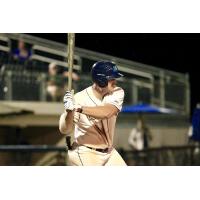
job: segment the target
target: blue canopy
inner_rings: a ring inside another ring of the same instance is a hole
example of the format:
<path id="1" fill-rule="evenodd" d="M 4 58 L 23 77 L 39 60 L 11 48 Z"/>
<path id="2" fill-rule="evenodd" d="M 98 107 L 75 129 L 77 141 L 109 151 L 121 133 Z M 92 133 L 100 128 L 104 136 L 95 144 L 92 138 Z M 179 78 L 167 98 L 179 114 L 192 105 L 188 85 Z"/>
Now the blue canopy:
<path id="1" fill-rule="evenodd" d="M 139 104 L 127 106 L 123 106 L 122 111 L 120 112 L 127 113 L 161 113 L 170 114 L 175 113 L 175 111 L 171 109 L 160 107 L 148 104 L 140 103 Z"/>

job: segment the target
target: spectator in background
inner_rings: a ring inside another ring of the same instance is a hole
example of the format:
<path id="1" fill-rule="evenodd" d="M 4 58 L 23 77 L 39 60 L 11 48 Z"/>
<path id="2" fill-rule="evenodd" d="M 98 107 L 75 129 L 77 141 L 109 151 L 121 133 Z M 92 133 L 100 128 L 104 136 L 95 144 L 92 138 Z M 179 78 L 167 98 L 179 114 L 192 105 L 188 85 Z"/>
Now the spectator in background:
<path id="1" fill-rule="evenodd" d="M 196 108 L 194 110 L 192 117 L 192 125 L 189 129 L 188 136 L 189 136 L 189 140 L 191 143 L 191 141 L 200 143 L 200 103 L 197 103 Z"/>
<path id="2" fill-rule="evenodd" d="M 129 136 L 128 141 L 129 144 L 134 151 L 135 149 L 134 157 L 134 161 L 133 165 L 147 165 L 149 161 L 147 152 L 143 151 L 144 150 L 149 148 L 149 143 L 151 139 L 152 141 L 152 135 L 149 128 L 147 126 L 144 122 L 143 116 L 140 116 L 138 120 L 137 119 L 137 124 L 135 128 L 133 128 Z"/>
<path id="3" fill-rule="evenodd" d="M 73 81 L 77 81 L 81 78 L 78 76 L 79 75 L 74 72 L 72 72 L 72 79 Z M 70 76 L 69 75 L 69 72 L 67 72 L 69 71 L 65 72 L 62 74 L 66 77 Z"/>
<path id="4" fill-rule="evenodd" d="M 196 107 L 193 112 L 192 119 L 192 123 L 190 127 L 189 128 L 188 135 L 189 141 L 188 139 L 189 144 L 192 144 L 196 146 L 194 150 L 194 154 L 198 156 L 199 156 L 200 148 L 200 103 L 197 103 Z"/>
<path id="5" fill-rule="evenodd" d="M 68 72 L 59 73 L 59 68 L 56 63 L 50 63 L 49 66 L 48 74 L 47 87 L 47 100 L 50 101 L 62 101 L 63 95 L 64 97 L 65 92 L 67 89 L 67 82 L 69 74 Z M 75 73 L 73 71 L 72 75 L 72 79 L 73 81 L 77 81 L 79 80 L 79 76 Z"/>
<path id="6" fill-rule="evenodd" d="M 149 129 L 145 124 L 142 117 L 140 117 L 137 122 L 136 128 L 133 128 L 129 136 L 128 141 L 129 145 L 135 150 L 140 151 L 149 147 L 149 141 L 152 140 L 152 135 Z"/>
<path id="7" fill-rule="evenodd" d="M 13 53 L 12 53 L 14 60 L 16 60 L 20 62 L 24 62 L 28 60 L 30 58 L 31 54 L 31 50 L 26 47 L 26 45 L 23 40 L 19 40 L 18 44 L 18 48 L 14 49 Z"/>

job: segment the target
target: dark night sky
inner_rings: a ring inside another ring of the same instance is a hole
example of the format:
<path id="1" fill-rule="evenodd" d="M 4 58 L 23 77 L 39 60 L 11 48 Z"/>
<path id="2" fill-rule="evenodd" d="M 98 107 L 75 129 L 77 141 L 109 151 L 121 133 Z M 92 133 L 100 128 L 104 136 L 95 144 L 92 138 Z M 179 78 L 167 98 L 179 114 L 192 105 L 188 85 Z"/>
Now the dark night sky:
<path id="1" fill-rule="evenodd" d="M 162 68 L 168 69 L 179 72 L 185 73 L 189 73 L 190 77 L 191 89 L 191 98 L 192 110 L 196 104 L 196 103 L 200 101 L 200 97 L 198 91 L 198 69 L 200 65 L 200 34 L 135 34 L 125 33 L 127 34 L 101 34 L 90 34 L 82 33 L 80 34 L 76 34 L 76 46 L 78 47 L 87 49 L 127 59 L 156 66 Z M 67 42 L 67 34 L 31 34 L 36 36 L 41 37 L 63 43 Z"/>

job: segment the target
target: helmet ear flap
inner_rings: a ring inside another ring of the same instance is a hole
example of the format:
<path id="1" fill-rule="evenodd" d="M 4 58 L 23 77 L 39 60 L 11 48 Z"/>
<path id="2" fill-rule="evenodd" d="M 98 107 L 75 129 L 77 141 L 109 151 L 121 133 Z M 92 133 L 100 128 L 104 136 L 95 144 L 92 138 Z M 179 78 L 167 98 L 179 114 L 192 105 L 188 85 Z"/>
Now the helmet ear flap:
<path id="1" fill-rule="evenodd" d="M 108 84 L 108 80 L 105 78 L 101 78 L 103 79 L 98 82 L 100 83 L 97 83 L 99 87 L 103 87 L 102 88 L 107 86 Z"/>
<path id="2" fill-rule="evenodd" d="M 99 77 L 101 78 L 97 78 L 96 80 L 92 80 L 100 87 L 102 87 L 102 88 L 107 86 L 108 85 L 108 81 L 106 77 Z"/>

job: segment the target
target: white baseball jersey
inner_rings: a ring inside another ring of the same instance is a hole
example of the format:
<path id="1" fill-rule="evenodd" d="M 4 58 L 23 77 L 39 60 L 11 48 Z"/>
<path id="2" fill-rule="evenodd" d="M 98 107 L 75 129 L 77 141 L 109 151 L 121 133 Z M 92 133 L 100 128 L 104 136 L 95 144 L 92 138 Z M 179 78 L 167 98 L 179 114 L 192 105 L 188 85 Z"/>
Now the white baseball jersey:
<path id="1" fill-rule="evenodd" d="M 104 148 L 111 147 L 113 143 L 113 138 L 114 134 L 117 115 L 111 117 L 111 118 L 107 119 L 99 120 L 101 119 L 96 119 L 81 113 L 75 112 L 74 118 L 75 128 L 75 140 L 78 144 L 82 145 L 86 145 L 95 148 Z M 105 104 L 111 104 L 117 107 L 119 111 L 121 110 L 124 98 L 124 91 L 121 87 L 116 87 L 112 93 L 112 94 L 107 95 L 103 98 L 102 102 L 100 99 L 96 98 L 93 92 L 92 86 L 91 86 L 78 93 L 74 96 L 76 106 L 77 105 L 93 107 L 98 106 L 102 106 Z"/>

